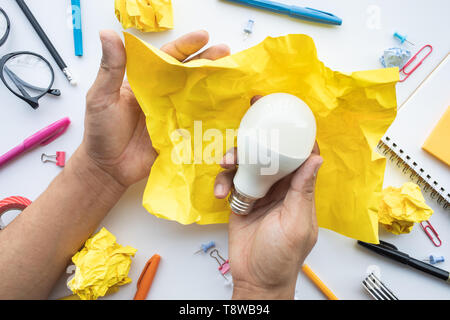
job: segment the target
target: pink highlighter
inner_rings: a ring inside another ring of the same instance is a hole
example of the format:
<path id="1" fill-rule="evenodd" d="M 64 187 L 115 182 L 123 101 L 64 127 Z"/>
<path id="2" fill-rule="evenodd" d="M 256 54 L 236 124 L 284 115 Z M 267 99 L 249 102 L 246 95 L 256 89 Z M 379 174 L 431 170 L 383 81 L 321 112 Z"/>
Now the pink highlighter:
<path id="1" fill-rule="evenodd" d="M 17 146 L 0 157 L 0 168 L 4 165 L 15 158 L 24 153 L 39 146 L 44 146 L 50 143 L 56 139 L 64 133 L 67 129 L 70 124 L 70 119 L 66 117 L 60 120 L 37 132 L 33 135 L 24 140 L 21 144 Z"/>

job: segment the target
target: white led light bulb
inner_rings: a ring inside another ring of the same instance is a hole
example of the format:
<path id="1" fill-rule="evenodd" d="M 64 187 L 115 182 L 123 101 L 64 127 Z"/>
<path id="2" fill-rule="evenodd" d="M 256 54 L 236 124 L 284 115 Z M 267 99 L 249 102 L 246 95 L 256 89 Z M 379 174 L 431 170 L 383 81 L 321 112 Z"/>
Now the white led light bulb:
<path id="1" fill-rule="evenodd" d="M 247 215 L 252 209 L 253 205 L 256 200 L 264 197 L 274 183 L 291 173 L 301 166 L 311 154 L 316 138 L 316 122 L 313 114 L 307 105 L 300 99 L 292 95 L 283 93 L 276 93 L 265 96 L 252 105 L 241 120 L 237 141 L 237 148 L 239 163 L 238 170 L 234 178 L 234 187 L 229 198 L 230 205 L 233 212 L 240 215 Z"/>

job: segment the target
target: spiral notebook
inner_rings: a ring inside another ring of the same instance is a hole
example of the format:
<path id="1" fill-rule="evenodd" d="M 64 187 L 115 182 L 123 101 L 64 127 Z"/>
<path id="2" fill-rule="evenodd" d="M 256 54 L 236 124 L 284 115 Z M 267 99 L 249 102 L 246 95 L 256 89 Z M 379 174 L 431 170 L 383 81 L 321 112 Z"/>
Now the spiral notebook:
<path id="1" fill-rule="evenodd" d="M 378 145 L 379 149 L 387 158 L 396 163 L 398 167 L 402 169 L 405 174 L 409 174 L 411 179 L 419 184 L 424 192 L 430 191 L 431 198 L 435 199 L 447 209 L 450 205 L 450 167 L 424 150 L 422 146 L 450 105 L 450 53 L 441 62 L 400 107 L 396 118 Z"/>

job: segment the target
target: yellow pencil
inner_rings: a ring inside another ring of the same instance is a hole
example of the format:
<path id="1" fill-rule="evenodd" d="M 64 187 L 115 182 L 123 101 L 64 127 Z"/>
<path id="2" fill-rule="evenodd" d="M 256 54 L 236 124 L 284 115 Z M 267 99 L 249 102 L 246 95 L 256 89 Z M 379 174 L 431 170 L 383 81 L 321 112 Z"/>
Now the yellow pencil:
<path id="1" fill-rule="evenodd" d="M 338 300 L 338 299 L 333 293 L 320 279 L 311 269 L 308 265 L 304 264 L 302 267 L 302 270 L 306 275 L 321 291 L 329 300 Z"/>

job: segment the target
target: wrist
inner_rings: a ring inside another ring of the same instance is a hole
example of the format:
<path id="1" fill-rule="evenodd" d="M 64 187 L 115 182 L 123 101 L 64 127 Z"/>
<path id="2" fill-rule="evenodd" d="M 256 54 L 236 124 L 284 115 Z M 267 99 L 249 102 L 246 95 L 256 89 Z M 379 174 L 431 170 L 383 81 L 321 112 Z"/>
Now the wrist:
<path id="1" fill-rule="evenodd" d="M 121 184 L 108 173 L 98 166 L 87 154 L 82 144 L 75 152 L 67 164 L 63 172 L 64 176 L 69 176 L 69 179 L 81 186 L 86 192 L 86 197 L 92 197 L 108 206 L 112 206 L 116 203 L 126 190 L 127 188 Z"/>
<path id="2" fill-rule="evenodd" d="M 235 300 L 290 300 L 294 299 L 296 280 L 289 284 L 284 286 L 274 286 L 268 287 L 258 286 L 251 284 L 247 282 L 237 281 L 234 282 L 233 293 L 232 299 Z"/>

